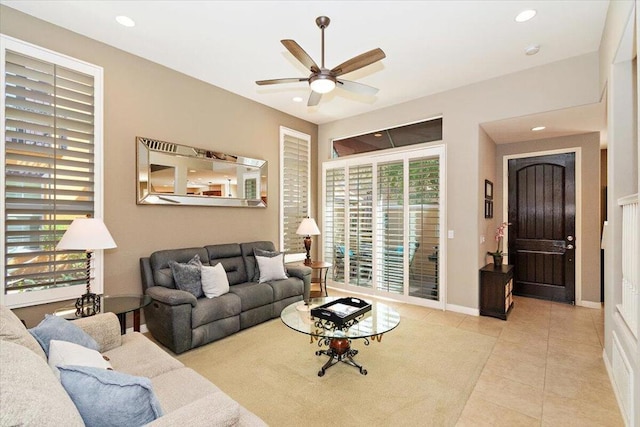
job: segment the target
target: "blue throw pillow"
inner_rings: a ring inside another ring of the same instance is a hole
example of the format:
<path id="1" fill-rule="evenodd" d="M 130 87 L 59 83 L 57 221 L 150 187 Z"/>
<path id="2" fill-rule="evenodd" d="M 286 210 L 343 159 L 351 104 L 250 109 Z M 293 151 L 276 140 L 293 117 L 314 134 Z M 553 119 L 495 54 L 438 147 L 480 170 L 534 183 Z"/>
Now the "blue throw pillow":
<path id="1" fill-rule="evenodd" d="M 47 314 L 43 320 L 35 327 L 28 330 L 39 343 L 48 357 L 49 351 L 49 343 L 52 339 L 71 342 L 97 351 L 99 350 L 99 345 L 92 337 L 72 322 L 51 314 Z"/>
<path id="2" fill-rule="evenodd" d="M 134 376 L 115 371 L 107 370 L 99 368 L 67 365 L 59 367 L 61 383 L 74 403 L 87 427 L 100 427 L 141 426 L 151 422 L 163 415 L 159 402 L 152 389 L 151 379 Z"/>

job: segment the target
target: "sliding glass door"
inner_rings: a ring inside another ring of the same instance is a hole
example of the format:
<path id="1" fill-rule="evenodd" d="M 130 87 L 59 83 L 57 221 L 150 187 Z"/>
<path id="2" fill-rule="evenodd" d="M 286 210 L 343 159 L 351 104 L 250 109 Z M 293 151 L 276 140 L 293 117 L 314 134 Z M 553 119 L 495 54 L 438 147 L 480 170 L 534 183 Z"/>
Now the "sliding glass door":
<path id="1" fill-rule="evenodd" d="M 323 192 L 324 220 L 322 236 L 324 259 L 334 265 L 329 277 L 339 285 L 358 292 L 389 296 L 398 299 L 428 301 L 442 303 L 441 254 L 444 211 L 443 204 L 443 146 L 364 158 L 342 159 L 323 164 Z"/>

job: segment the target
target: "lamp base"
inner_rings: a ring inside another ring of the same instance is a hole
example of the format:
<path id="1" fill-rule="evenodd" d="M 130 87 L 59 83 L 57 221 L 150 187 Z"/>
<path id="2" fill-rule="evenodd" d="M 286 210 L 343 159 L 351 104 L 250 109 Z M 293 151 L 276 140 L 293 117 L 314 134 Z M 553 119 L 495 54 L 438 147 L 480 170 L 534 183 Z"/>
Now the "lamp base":
<path id="1" fill-rule="evenodd" d="M 308 234 L 304 239 L 303 241 L 306 252 L 306 257 L 304 261 L 304 265 L 311 265 L 312 261 L 311 260 L 310 253 L 312 240 L 310 236 Z"/>
<path id="2" fill-rule="evenodd" d="M 88 292 L 83 295 L 77 299 L 75 304 L 77 317 L 88 317 L 100 313 L 101 309 L 101 300 L 100 296 L 94 293 Z"/>

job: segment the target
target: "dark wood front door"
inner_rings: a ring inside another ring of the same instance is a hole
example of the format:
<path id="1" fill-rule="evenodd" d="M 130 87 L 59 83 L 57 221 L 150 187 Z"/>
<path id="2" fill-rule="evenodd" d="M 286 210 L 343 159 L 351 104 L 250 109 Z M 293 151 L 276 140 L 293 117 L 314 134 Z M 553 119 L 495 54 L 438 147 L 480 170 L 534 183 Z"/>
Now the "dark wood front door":
<path id="1" fill-rule="evenodd" d="M 575 303 L 575 247 L 576 243 L 575 238 L 575 153 L 560 154 L 509 160 L 508 208 L 509 234 L 509 263 L 515 266 L 514 286 L 513 294 L 569 303 Z"/>

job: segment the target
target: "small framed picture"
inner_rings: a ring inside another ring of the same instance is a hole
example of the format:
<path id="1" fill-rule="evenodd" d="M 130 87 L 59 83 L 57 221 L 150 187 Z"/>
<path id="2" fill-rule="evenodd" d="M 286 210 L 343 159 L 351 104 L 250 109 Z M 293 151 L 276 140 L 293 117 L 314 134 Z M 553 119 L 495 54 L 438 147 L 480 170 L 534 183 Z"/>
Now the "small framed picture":
<path id="1" fill-rule="evenodd" d="M 485 199 L 488 200 L 493 200 L 493 184 L 491 181 L 487 180 L 485 180 Z"/>
<path id="2" fill-rule="evenodd" d="M 487 218 L 493 218 L 493 201 L 489 200 L 485 200 L 484 209 L 484 217 Z"/>

